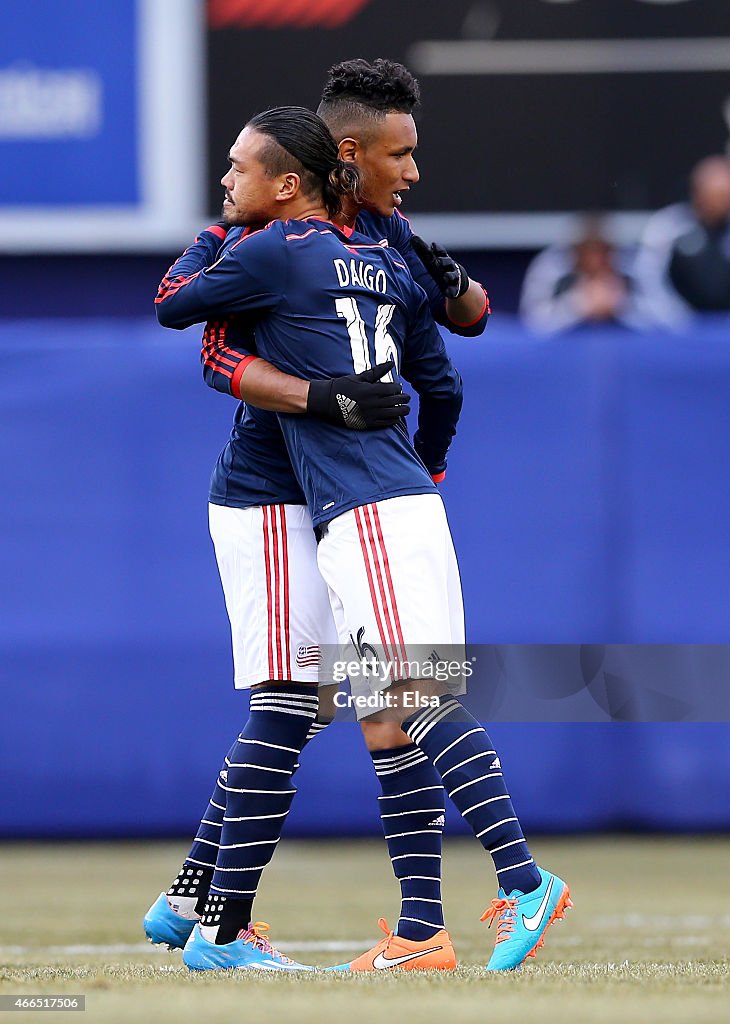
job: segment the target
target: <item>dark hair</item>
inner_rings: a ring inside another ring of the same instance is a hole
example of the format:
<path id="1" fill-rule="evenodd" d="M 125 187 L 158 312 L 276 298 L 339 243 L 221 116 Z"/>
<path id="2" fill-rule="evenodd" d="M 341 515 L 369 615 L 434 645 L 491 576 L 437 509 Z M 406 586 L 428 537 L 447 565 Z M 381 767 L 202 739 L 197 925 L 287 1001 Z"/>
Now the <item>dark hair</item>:
<path id="1" fill-rule="evenodd" d="M 258 156 L 271 177 L 290 172 L 298 173 L 304 194 L 322 198 L 330 217 L 339 212 L 343 196 L 348 195 L 360 203 L 360 173 L 354 164 L 342 162 L 338 157 L 338 149 L 327 126 L 319 116 L 306 108 L 291 106 L 271 108 L 249 119 L 247 126 L 269 138 Z"/>
<path id="2" fill-rule="evenodd" d="M 333 134 L 340 139 L 357 126 L 361 131 L 384 119 L 387 113 L 394 112 L 412 114 L 420 100 L 420 90 L 417 80 L 401 63 L 380 58 L 371 63 L 359 58 L 339 63 L 330 68 L 317 112 L 326 122 Z"/>

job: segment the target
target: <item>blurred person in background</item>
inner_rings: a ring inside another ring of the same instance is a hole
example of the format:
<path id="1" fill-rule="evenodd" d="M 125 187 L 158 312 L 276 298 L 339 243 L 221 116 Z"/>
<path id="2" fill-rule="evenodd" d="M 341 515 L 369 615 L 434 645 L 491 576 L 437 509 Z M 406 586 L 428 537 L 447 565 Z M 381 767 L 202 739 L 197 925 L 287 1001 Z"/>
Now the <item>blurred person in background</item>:
<path id="1" fill-rule="evenodd" d="M 628 271 L 628 260 L 625 254 L 617 250 L 606 234 L 600 218 L 589 217 L 582 219 L 576 240 L 570 245 L 552 246 L 537 255 L 528 268 L 523 285 L 520 303 L 520 314 L 530 329 L 543 334 L 552 334 L 590 325 L 612 324 L 638 330 L 650 326 L 651 318 L 636 283 Z"/>
<path id="2" fill-rule="evenodd" d="M 684 326 L 695 313 L 730 312 L 730 159 L 717 155 L 702 159 L 691 172 L 689 201 L 671 205 L 656 212 L 649 220 L 643 234 L 635 268 L 636 276 L 649 304 L 652 315 L 665 325 L 676 328 Z"/>

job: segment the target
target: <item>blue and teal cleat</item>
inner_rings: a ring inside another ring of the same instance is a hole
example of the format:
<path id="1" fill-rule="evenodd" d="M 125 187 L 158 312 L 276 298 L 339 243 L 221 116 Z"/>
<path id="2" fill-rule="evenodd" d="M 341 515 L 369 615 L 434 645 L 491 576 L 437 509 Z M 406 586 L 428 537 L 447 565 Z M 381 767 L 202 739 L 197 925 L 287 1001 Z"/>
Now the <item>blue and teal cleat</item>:
<path id="1" fill-rule="evenodd" d="M 495 948 L 485 970 L 491 971 L 515 970 L 527 957 L 535 957 L 537 949 L 543 946 L 545 934 L 553 921 L 564 918 L 566 910 L 573 906 L 568 886 L 557 876 L 538 867 L 542 883 L 533 891 L 525 894 L 515 889 L 508 896 L 502 888 L 480 920 L 489 920 L 490 927 L 496 918 L 497 928 Z"/>
<path id="2" fill-rule="evenodd" d="M 283 954 L 272 945 L 267 937 L 269 925 L 264 922 L 256 922 L 247 929 L 241 931 L 235 941 L 219 945 L 204 939 L 199 926 L 195 927 L 183 951 L 183 961 L 190 970 L 218 970 L 233 969 L 279 971 L 312 971 L 316 968 L 299 964 Z"/>
<path id="3" fill-rule="evenodd" d="M 166 944 L 170 950 L 183 948 L 188 940 L 196 922 L 197 918 L 193 920 L 184 917 L 171 908 L 166 893 L 162 893 L 149 909 L 143 919 L 143 925 L 145 933 L 150 942 L 154 944 Z"/>

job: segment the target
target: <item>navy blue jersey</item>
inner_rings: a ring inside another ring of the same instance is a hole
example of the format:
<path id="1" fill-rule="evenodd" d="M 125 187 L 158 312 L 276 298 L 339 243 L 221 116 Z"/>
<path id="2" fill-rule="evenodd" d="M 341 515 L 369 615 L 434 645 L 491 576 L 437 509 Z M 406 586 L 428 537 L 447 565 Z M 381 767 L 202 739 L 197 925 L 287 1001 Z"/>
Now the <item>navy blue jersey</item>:
<path id="1" fill-rule="evenodd" d="M 490 310 L 488 296 L 484 289 L 484 303 L 480 316 L 470 323 L 460 325 L 450 319 L 447 312 L 445 299 L 438 286 L 426 269 L 413 248 L 411 241 L 413 234 L 409 221 L 397 210 L 389 217 L 379 216 L 364 209 L 358 214 L 355 224 L 355 229 L 375 241 L 384 241 L 400 253 L 407 265 L 413 278 L 427 294 L 432 314 L 437 323 L 441 324 L 453 333 L 464 336 L 476 336 L 482 334 L 486 326 Z"/>
<path id="2" fill-rule="evenodd" d="M 391 250 L 356 234 L 348 237 L 327 221 L 313 220 L 277 222 L 230 245 L 210 268 L 190 274 L 181 260 L 164 282 L 157 300 L 158 317 L 165 326 L 183 327 L 221 313 L 256 316 L 256 343 L 259 354 L 283 371 L 308 379 L 358 372 L 392 355 L 403 374 L 423 397 L 419 414 L 419 430 L 423 425 L 429 451 L 445 456 L 461 407 L 461 383 L 432 319 L 426 295 L 413 280 L 404 263 Z M 399 495 L 429 492 L 436 488 L 402 428 L 356 433 L 303 416 L 281 415 L 279 419 L 292 465 L 316 525 L 359 505 Z"/>

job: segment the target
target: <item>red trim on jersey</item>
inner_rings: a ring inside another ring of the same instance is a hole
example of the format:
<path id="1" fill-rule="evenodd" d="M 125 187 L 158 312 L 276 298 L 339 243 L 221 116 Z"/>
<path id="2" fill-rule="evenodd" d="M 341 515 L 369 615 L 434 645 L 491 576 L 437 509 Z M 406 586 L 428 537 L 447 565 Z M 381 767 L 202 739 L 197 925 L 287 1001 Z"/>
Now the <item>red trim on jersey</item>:
<path id="1" fill-rule="evenodd" d="M 269 680 L 275 679 L 274 669 L 273 648 L 272 611 L 271 572 L 269 561 L 269 536 L 267 516 L 268 506 L 262 506 L 263 524 L 264 553 L 267 599 L 267 618 L 268 648 Z"/>
<path id="2" fill-rule="evenodd" d="M 393 616 L 389 608 L 386 591 L 381 570 L 382 557 L 374 536 L 373 525 L 370 516 L 370 510 L 374 509 L 374 505 L 366 505 L 361 508 L 367 526 L 367 530 L 372 552 L 384 615 L 390 644 L 395 660 L 400 657 L 397 644 Z M 393 679 L 398 678 L 399 673 L 394 670 Z"/>
<path id="3" fill-rule="evenodd" d="M 216 224 L 216 225 L 207 226 L 204 230 L 214 234 L 219 238 L 223 240 L 225 239 L 227 233 L 226 229 L 221 226 Z"/>
<path id="4" fill-rule="evenodd" d="M 283 662 L 280 613 L 280 579 L 279 548 L 275 506 L 270 506 L 273 544 L 274 582 L 274 604 L 276 624 L 276 659 L 277 679 L 283 679 Z"/>
<path id="5" fill-rule="evenodd" d="M 242 398 L 240 391 L 240 385 L 241 379 L 245 371 L 251 363 L 260 357 L 253 355 L 248 355 L 240 361 L 231 378 L 231 391 L 234 397 Z"/>
<path id="6" fill-rule="evenodd" d="M 157 295 L 154 300 L 154 304 L 159 304 L 176 293 L 182 287 L 192 282 L 202 271 L 198 271 L 193 274 L 185 277 L 179 277 L 171 279 L 166 274 L 159 287 Z"/>
<path id="7" fill-rule="evenodd" d="M 305 219 L 309 221 L 315 220 L 334 227 L 348 238 L 355 232 L 356 228 L 345 225 L 340 225 L 329 219 L 321 217 L 313 216 Z"/>
<path id="8" fill-rule="evenodd" d="M 377 535 L 380 543 L 392 604 L 403 660 L 407 660 L 406 649 L 404 643 L 399 615 L 386 547 L 383 535 L 378 510 L 376 503 L 371 506 L 375 520 Z"/>
<path id="9" fill-rule="evenodd" d="M 382 645 L 387 658 L 392 661 L 392 656 L 389 652 L 385 637 L 380 611 L 370 564 L 370 555 L 365 538 L 361 517 L 361 508 L 355 508 L 354 510 L 363 556 L 371 597 L 377 625 Z"/>
<path id="10" fill-rule="evenodd" d="M 209 321 L 206 325 L 203 335 L 202 357 L 205 366 L 222 375 L 231 378 L 233 371 L 227 368 L 225 363 L 221 363 L 222 358 L 216 350 L 216 343 L 217 333 L 221 327 L 220 321 Z M 236 363 L 231 361 L 230 365 L 235 367 Z"/>
<path id="11" fill-rule="evenodd" d="M 289 599 L 289 578 L 288 545 L 285 505 L 281 504 L 279 507 L 281 519 L 282 545 L 283 571 L 284 593 L 284 631 L 286 655 L 287 679 L 291 680 L 292 676 L 290 638 Z"/>
<path id="12" fill-rule="evenodd" d="M 450 322 L 456 326 L 461 327 L 470 327 L 476 324 L 484 317 L 485 313 L 489 315 L 491 311 L 488 294 L 484 286 L 480 284 L 481 287 L 484 294 L 484 304 L 480 313 L 476 318 L 469 322 L 463 323 L 453 319 L 447 312 L 447 316 Z"/>

